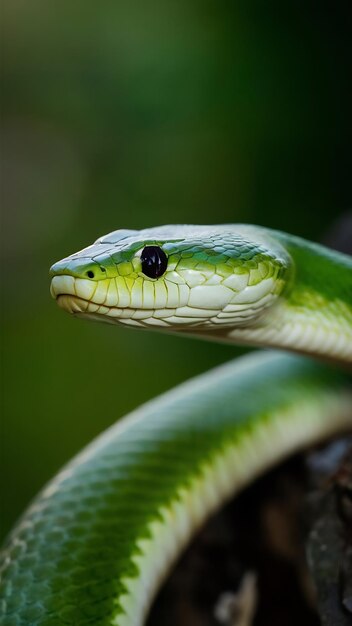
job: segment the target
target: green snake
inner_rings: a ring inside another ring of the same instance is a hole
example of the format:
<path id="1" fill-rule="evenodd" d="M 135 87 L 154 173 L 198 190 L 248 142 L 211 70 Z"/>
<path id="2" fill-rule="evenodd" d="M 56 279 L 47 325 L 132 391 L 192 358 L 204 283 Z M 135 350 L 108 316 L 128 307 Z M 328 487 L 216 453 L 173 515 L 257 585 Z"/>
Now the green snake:
<path id="1" fill-rule="evenodd" d="M 91 246 L 53 265 L 51 269 L 51 292 L 60 307 L 74 315 L 139 328 L 164 330 L 226 342 L 283 349 L 300 355 L 276 351 L 253 352 L 187 382 L 144 405 L 114 425 L 74 458 L 38 495 L 10 534 L 2 553 L 0 606 L 1 626 L 58 626 L 62 625 L 137 626 L 144 623 L 155 594 L 182 550 L 203 522 L 228 499 L 270 467 L 292 453 L 352 427 L 352 394 L 348 372 L 352 362 L 352 258 L 285 233 L 248 225 L 197 226 L 170 226 L 140 230 L 118 230 L 101 238 Z M 155 375 L 152 352 L 146 374 Z M 111 389 L 112 411 L 119 404 Z"/>

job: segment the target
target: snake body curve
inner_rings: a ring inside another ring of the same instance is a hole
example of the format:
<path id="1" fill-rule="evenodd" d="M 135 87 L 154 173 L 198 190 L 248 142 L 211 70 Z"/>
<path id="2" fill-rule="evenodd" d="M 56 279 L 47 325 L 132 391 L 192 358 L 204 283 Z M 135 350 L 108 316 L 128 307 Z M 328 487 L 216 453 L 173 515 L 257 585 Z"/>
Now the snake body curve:
<path id="1" fill-rule="evenodd" d="M 171 226 L 139 231 L 118 230 L 98 240 L 94 245 L 53 265 L 51 291 L 60 306 L 73 314 L 109 322 L 190 334 L 216 340 L 283 348 L 328 360 L 330 364 L 314 362 L 304 356 L 274 352 L 252 353 L 191 380 L 134 411 L 99 437 L 63 469 L 36 498 L 11 533 L 3 549 L 1 569 L 0 616 L 2 626 L 57 626 L 62 625 L 137 626 L 143 623 L 156 592 L 180 552 L 206 518 L 245 485 L 282 458 L 338 432 L 352 428 L 352 394 L 349 376 L 335 367 L 352 365 L 352 258 L 283 233 L 246 225 Z"/>

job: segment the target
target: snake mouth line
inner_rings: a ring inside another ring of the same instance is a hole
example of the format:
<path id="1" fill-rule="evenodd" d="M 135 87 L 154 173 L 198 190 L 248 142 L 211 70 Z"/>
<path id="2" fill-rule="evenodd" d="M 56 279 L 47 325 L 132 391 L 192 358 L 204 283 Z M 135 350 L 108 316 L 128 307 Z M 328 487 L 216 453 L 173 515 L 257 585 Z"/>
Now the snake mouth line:
<path id="1" fill-rule="evenodd" d="M 82 298 L 76 295 L 63 293 L 57 295 L 56 298 L 58 305 L 66 311 L 74 315 L 94 314 L 111 317 L 128 319 L 138 311 L 142 311 L 146 317 L 154 314 L 158 309 L 144 309 L 140 310 L 133 307 L 123 306 L 117 307 L 113 306 L 109 306 L 103 303 L 99 304 L 91 300 Z M 175 307 L 167 307 L 164 308 L 174 312 Z"/>
<path id="2" fill-rule="evenodd" d="M 104 304 L 97 304 L 90 300 L 82 298 L 72 294 L 60 294 L 55 297 L 58 305 L 67 312 L 79 317 L 83 316 L 88 319 L 97 320 L 101 320 L 111 324 L 126 324 L 130 326 L 137 326 L 140 328 L 150 328 L 154 326 L 171 328 L 169 320 L 162 317 L 154 317 L 158 309 L 147 309 L 141 310 L 125 306 L 120 308 L 108 306 Z M 184 318 L 180 318 L 179 322 L 181 327 L 183 323 L 187 323 L 191 326 L 198 326 L 203 324 L 204 320 Z M 175 308 L 169 308 L 170 315 L 175 312 Z M 182 329 L 176 326 L 172 330 L 177 331 Z M 166 308 L 162 310 L 165 315 Z"/>
<path id="3" fill-rule="evenodd" d="M 125 306 L 118 307 L 108 306 L 104 304 L 97 304 L 90 300 L 82 298 L 76 295 L 60 293 L 56 297 L 56 301 L 61 308 L 75 316 L 84 317 L 91 319 L 102 320 L 112 324 L 116 324 L 121 323 L 142 328 L 150 328 L 154 326 L 161 327 L 175 331 L 179 331 L 188 332 L 182 327 L 187 324 L 192 330 L 197 326 L 197 330 L 212 322 L 206 318 L 182 316 L 182 314 L 176 318 L 178 308 L 172 307 L 166 307 L 160 311 L 157 309 L 138 309 Z M 219 311 L 212 311 L 214 321 Z"/>
<path id="4" fill-rule="evenodd" d="M 82 298 L 72 294 L 63 294 L 56 295 L 56 300 L 59 306 L 68 312 L 73 314 L 96 313 L 105 314 L 113 312 L 120 313 L 128 307 L 113 307 L 103 304 L 97 304 L 91 300 Z"/>
<path id="5" fill-rule="evenodd" d="M 204 309 L 195 308 L 189 305 L 180 307 L 177 302 L 173 307 L 165 303 L 163 308 L 137 308 L 126 305 L 117 307 L 108 305 L 104 303 L 98 303 L 71 293 L 60 293 L 56 295 L 57 304 L 67 312 L 77 316 L 82 316 L 93 319 L 97 319 L 112 323 L 121 323 L 143 327 L 159 326 L 167 329 L 187 331 L 186 325 L 191 329 L 206 329 L 221 330 L 221 328 L 241 327 L 248 327 L 255 323 L 261 303 L 256 303 L 247 308 L 245 304 L 240 305 L 232 311 L 218 310 L 210 308 Z M 262 312 L 268 306 L 269 302 L 262 307 Z"/>

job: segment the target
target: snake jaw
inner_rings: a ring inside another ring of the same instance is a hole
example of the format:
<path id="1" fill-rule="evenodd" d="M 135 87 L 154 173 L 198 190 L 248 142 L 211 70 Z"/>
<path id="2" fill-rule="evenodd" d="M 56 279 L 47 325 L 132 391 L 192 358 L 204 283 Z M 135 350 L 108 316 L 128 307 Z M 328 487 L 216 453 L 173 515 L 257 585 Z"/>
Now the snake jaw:
<path id="1" fill-rule="evenodd" d="M 74 296 L 67 294 L 61 294 L 56 298 L 58 306 L 67 312 L 71 314 L 80 314 L 86 312 L 89 304 L 88 302 Z"/>
<path id="2" fill-rule="evenodd" d="M 258 285 L 233 293 L 229 288 L 218 285 L 202 285 L 191 288 L 187 287 L 181 291 L 174 289 L 173 293 L 177 301 L 167 302 L 159 300 L 160 308 L 156 305 L 155 299 L 149 301 L 149 306 L 143 307 L 143 294 L 137 299 L 121 302 L 112 298 L 110 285 L 95 283 L 95 289 L 92 296 L 91 285 L 82 284 L 82 280 L 67 276 L 57 276 L 52 279 L 51 293 L 60 307 L 67 312 L 76 315 L 85 316 L 103 321 L 147 328 L 154 326 L 171 330 L 199 329 L 211 335 L 211 330 L 236 327 L 250 326 L 272 306 L 278 297 L 275 293 L 275 282 L 270 278 Z M 118 290 L 115 285 L 113 290 L 116 296 Z"/>

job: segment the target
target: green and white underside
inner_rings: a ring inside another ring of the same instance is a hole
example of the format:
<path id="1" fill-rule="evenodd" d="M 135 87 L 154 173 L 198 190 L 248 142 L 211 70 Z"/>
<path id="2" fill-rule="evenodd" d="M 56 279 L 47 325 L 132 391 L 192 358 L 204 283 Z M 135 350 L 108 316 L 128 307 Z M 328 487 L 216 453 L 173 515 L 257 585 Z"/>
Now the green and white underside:
<path id="1" fill-rule="evenodd" d="M 119 422 L 95 441 L 65 468 L 39 495 L 12 533 L 2 555 L 2 590 L 0 594 L 0 623 L 4 626 L 90 626 L 139 626 L 143 624 L 154 596 L 178 555 L 203 522 L 227 500 L 268 468 L 298 450 L 323 440 L 336 433 L 352 429 L 352 392 L 346 380 L 337 373 L 332 374 L 327 366 L 319 365 L 302 357 L 276 353 L 254 353 L 231 362 L 182 385 L 145 405 Z"/>
<path id="2" fill-rule="evenodd" d="M 221 227 L 170 226 L 142 231 L 116 231 L 91 246 L 53 266 L 51 291 L 60 306 L 72 313 L 105 321 L 183 332 L 221 340 L 288 348 L 335 361 L 333 368 L 301 356 L 272 352 L 252 353 L 187 382 L 143 406 L 110 428 L 62 470 L 35 500 L 9 536 L 1 557 L 0 625 L 7 626 L 142 626 L 157 591 L 179 554 L 203 522 L 227 500 L 271 466 L 291 454 L 341 432 L 352 430 L 352 390 L 349 376 L 338 371 L 337 364 L 347 367 L 352 363 L 352 263 L 351 258 L 284 234 L 255 227 L 226 225 Z"/>
<path id="3" fill-rule="evenodd" d="M 238 428 L 228 440 L 205 456 L 194 474 L 189 476 L 177 486 L 171 499 L 160 506 L 156 511 L 157 517 L 149 522 L 145 535 L 136 541 L 136 553 L 131 559 L 139 573 L 137 577 L 127 576 L 122 578 L 121 583 L 125 589 L 116 599 L 118 609 L 112 621 L 116 626 L 137 626 L 142 624 L 158 589 L 178 556 L 194 534 L 207 518 L 231 497 L 273 464 L 273 449 L 281 451 L 275 457 L 275 463 L 296 451 L 317 442 L 317 432 L 322 440 L 336 432 L 336 428 L 342 431 L 352 426 L 352 392 L 345 391 L 337 401 L 335 393 L 323 392 L 319 399 L 309 392 L 294 403 L 292 397 L 286 407 L 280 406 L 279 411 L 271 410 L 270 417 L 257 415 L 257 424 L 254 431 Z M 182 394 L 181 413 L 185 402 L 197 402 L 197 394 L 203 397 L 209 395 L 208 385 L 214 394 L 213 372 L 208 376 L 203 376 L 198 382 L 193 381 L 189 397 L 187 385 L 178 389 L 175 396 L 176 403 Z M 252 356 L 215 373 L 225 377 L 229 375 L 230 384 L 247 369 L 251 370 L 254 360 Z M 262 367 L 286 366 L 286 360 L 266 355 L 262 359 Z M 156 440 L 165 434 L 165 419 L 156 428 Z M 158 407 L 159 411 L 168 411 L 171 397 L 166 396 L 166 407 Z M 147 434 L 154 439 L 153 427 L 151 423 Z M 175 434 L 179 436 L 180 425 L 167 424 L 177 430 Z M 161 470 L 170 471 L 165 458 Z M 252 376 L 259 364 L 256 354 Z M 137 413 L 133 426 L 140 427 Z M 216 407 L 212 405 L 213 416 L 216 420 Z M 156 406 L 149 417 L 152 422 Z M 223 426 L 220 419 L 215 428 Z M 140 419 L 145 420 L 145 408 Z"/>

